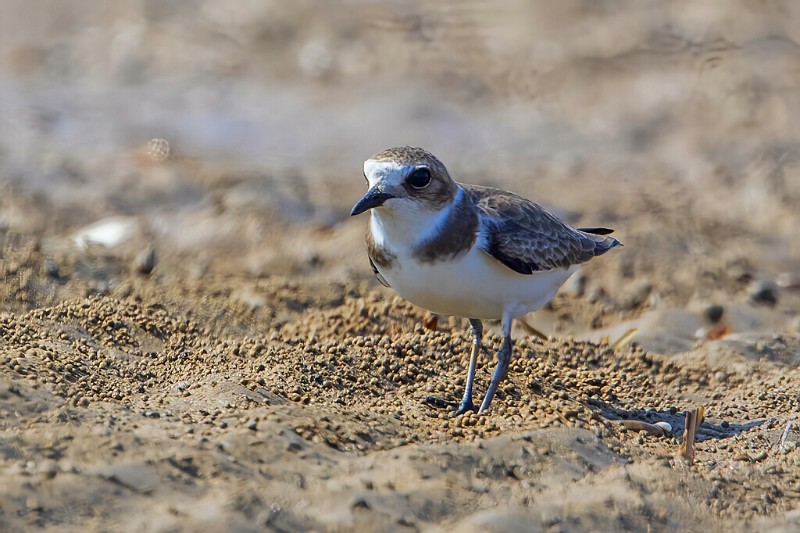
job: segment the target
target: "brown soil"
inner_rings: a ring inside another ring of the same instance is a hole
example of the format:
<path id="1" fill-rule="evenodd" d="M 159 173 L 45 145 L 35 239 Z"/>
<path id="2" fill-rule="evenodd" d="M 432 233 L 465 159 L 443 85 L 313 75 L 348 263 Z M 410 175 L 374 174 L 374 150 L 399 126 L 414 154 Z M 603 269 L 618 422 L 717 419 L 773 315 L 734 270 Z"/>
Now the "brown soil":
<path id="1" fill-rule="evenodd" d="M 165 267 L 150 276 L 121 272 L 115 286 L 98 295 L 93 282 L 61 271 L 57 279 L 40 272 L 45 258 L 34 240 L 8 237 L 3 259 L 6 300 L 21 309 L 0 318 L 3 481 L 0 497 L 3 526 L 10 530 L 37 527 L 139 530 L 194 529 L 356 530 L 454 529 L 663 530 L 677 528 L 745 529 L 761 524 L 779 525 L 800 499 L 800 457 L 796 453 L 798 370 L 783 363 L 749 361 L 739 355 L 703 346 L 681 357 L 660 356 L 629 345 L 616 351 L 608 345 L 566 340 L 544 341 L 519 334 L 509 378 L 488 415 L 451 418 L 448 410 L 424 401 L 429 396 L 458 401 L 464 382 L 469 336 L 461 321 L 440 321 L 437 332 L 422 327 L 427 314 L 368 282 L 335 283 L 280 277 L 168 275 Z M 709 417 L 699 430 L 693 466 L 679 456 L 684 410 L 704 405 Z M 26 287 L 41 295 L 80 290 L 89 295 L 26 311 Z M 625 429 L 618 420 L 668 421 L 673 434 L 660 437 Z M 486 390 L 499 340 L 491 334 L 477 374 L 477 391 Z M 579 307 L 580 297 L 559 296 L 560 308 Z M 787 336 L 788 350 L 797 354 L 798 338 Z M 782 448 L 781 436 L 789 421 L 794 423 Z"/>

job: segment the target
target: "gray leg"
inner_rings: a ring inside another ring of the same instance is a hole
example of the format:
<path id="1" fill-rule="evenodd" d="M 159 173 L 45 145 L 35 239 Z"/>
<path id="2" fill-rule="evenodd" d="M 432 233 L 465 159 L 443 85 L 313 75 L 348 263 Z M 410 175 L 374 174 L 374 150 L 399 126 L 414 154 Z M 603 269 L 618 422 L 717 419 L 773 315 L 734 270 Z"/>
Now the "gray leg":
<path id="1" fill-rule="evenodd" d="M 483 329 L 482 323 L 479 319 L 469 318 L 473 337 L 473 341 L 469 365 L 466 385 L 463 398 L 458 408 L 454 413 L 454 417 L 469 411 L 474 411 L 475 409 L 472 399 L 472 391 L 478 356 L 480 352 Z"/>
<path id="2" fill-rule="evenodd" d="M 492 377 L 490 384 L 480 408 L 478 414 L 485 412 L 489 407 L 499 385 L 505 378 L 508 370 L 512 349 L 512 342 L 510 333 L 513 317 L 509 316 L 503 316 L 502 326 L 504 337 L 501 347 L 497 354 L 497 365 Z"/>

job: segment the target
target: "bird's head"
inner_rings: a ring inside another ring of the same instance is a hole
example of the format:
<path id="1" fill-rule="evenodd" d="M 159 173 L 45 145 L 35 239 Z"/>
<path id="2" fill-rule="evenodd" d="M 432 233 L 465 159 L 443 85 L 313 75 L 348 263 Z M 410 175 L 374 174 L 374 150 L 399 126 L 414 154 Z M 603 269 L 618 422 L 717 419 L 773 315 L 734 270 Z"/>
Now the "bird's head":
<path id="1" fill-rule="evenodd" d="M 358 201 L 351 211 L 351 215 L 357 215 L 371 209 L 378 209 L 380 213 L 402 218 L 419 216 L 440 211 L 451 202 L 457 191 L 458 187 L 450 177 L 445 166 L 434 156 L 421 148 L 399 147 L 385 150 L 366 160 L 364 164 L 364 175 L 368 183 L 369 189 L 362 199 Z"/>

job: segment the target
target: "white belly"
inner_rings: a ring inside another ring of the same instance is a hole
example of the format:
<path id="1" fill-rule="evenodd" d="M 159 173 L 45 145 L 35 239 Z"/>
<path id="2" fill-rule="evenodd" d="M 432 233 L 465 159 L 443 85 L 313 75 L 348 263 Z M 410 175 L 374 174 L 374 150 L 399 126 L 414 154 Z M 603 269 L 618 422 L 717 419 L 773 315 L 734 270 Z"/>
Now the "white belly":
<path id="1" fill-rule="evenodd" d="M 379 271 L 393 289 L 404 298 L 417 305 L 439 314 L 484 319 L 501 319 L 506 312 L 515 317 L 539 309 L 553 297 L 558 289 L 578 267 L 554 270 L 525 275 L 515 272 L 474 246 L 470 252 L 454 260 L 422 263 L 411 257 L 398 256 L 389 270 L 378 266 Z"/>

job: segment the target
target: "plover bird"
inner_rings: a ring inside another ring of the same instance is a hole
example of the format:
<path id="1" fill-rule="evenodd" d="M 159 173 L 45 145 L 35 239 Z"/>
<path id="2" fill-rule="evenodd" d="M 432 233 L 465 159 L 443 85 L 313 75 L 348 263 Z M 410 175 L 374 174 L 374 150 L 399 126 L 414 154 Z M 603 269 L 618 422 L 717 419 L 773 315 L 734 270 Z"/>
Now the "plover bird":
<path id="1" fill-rule="evenodd" d="M 514 193 L 487 187 L 458 183 L 452 179 L 444 165 L 432 154 L 420 148 L 396 147 L 381 152 L 364 161 L 364 173 L 370 189 L 352 209 L 351 216 L 371 210 L 366 240 L 370 264 L 379 280 L 412 303 L 438 314 L 469 318 L 473 340 L 464 395 L 456 410 L 457 415 L 473 409 L 472 390 L 483 330 L 481 319 L 501 319 L 503 342 L 497 354 L 497 365 L 478 413 L 488 410 L 499 385 L 506 376 L 512 351 L 511 327 L 513 318 L 539 309 L 548 302 L 579 265 L 621 244 L 604 228 L 574 229 L 538 205 Z"/>

